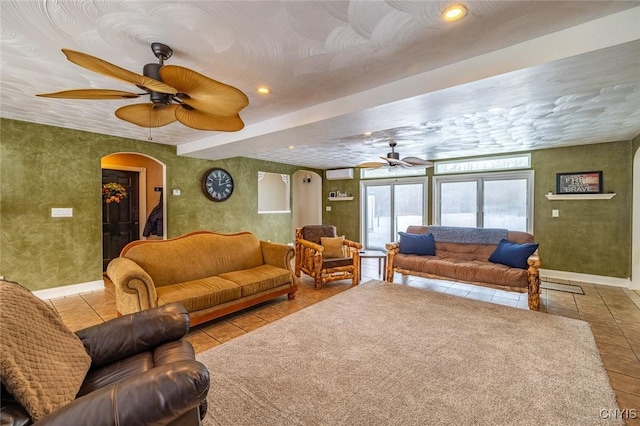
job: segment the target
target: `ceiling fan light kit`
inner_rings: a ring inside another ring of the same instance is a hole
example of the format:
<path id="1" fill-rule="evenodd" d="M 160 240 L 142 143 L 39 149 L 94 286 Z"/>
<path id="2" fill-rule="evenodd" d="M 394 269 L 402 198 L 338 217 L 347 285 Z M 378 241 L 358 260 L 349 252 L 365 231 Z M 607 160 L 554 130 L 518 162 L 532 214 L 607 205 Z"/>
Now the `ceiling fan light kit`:
<path id="1" fill-rule="evenodd" d="M 150 47 L 159 62 L 144 65 L 142 75 L 132 72 L 100 59 L 84 53 L 66 49 L 62 49 L 68 60 L 93 72 L 128 83 L 133 84 L 146 92 L 141 94 L 116 90 L 96 89 L 79 89 L 36 95 L 41 97 L 75 99 L 128 99 L 149 95 L 150 102 L 125 106 L 116 110 L 115 115 L 120 119 L 145 128 L 161 127 L 177 121 L 188 127 L 200 130 L 233 132 L 240 130 L 245 126 L 238 113 L 249 104 L 247 96 L 235 87 L 219 82 L 185 67 L 173 65 L 164 66 L 164 61 L 173 56 L 173 50 L 165 44 L 154 42 Z"/>
<path id="2" fill-rule="evenodd" d="M 363 168 L 369 168 L 373 169 L 386 166 L 390 168 L 397 167 L 401 167 L 408 168 L 420 166 L 425 167 L 432 167 L 433 163 L 427 160 L 416 157 L 407 157 L 400 159 L 400 154 L 394 150 L 397 145 L 396 141 L 390 141 L 389 145 L 391 148 L 391 152 L 387 153 L 386 157 L 379 157 L 386 162 L 365 162 L 357 165 L 356 167 Z"/>

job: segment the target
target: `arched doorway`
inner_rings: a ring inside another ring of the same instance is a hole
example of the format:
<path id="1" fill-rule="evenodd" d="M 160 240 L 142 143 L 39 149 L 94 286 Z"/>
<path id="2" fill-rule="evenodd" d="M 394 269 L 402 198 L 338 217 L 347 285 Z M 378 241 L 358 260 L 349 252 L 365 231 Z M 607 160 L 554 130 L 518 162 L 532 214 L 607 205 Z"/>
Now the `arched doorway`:
<path id="1" fill-rule="evenodd" d="M 102 226 L 103 230 L 103 270 L 111 259 L 118 256 L 122 247 L 131 241 L 139 239 L 165 239 L 167 234 L 166 207 L 166 197 L 164 191 L 166 180 L 166 165 L 156 159 L 143 154 L 127 152 L 121 152 L 108 155 L 101 159 L 101 163 L 103 184 L 108 183 L 119 183 L 130 191 L 128 198 L 118 203 L 112 203 L 108 204 L 103 200 Z"/>
<path id="2" fill-rule="evenodd" d="M 293 193 L 292 200 L 292 214 L 293 218 L 292 223 L 292 239 L 295 239 L 295 229 L 304 225 L 322 224 L 322 177 L 313 171 L 299 170 L 294 173 L 292 177 L 293 181 L 292 189 Z"/>

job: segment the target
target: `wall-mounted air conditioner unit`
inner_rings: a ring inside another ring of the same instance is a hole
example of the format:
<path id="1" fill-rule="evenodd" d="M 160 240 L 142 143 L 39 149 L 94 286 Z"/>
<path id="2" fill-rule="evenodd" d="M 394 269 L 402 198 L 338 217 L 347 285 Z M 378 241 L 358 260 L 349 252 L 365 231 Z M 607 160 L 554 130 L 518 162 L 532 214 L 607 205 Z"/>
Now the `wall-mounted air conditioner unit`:
<path id="1" fill-rule="evenodd" d="M 326 179 L 329 180 L 334 180 L 353 179 L 353 171 L 352 167 L 347 169 L 342 169 L 326 170 Z"/>

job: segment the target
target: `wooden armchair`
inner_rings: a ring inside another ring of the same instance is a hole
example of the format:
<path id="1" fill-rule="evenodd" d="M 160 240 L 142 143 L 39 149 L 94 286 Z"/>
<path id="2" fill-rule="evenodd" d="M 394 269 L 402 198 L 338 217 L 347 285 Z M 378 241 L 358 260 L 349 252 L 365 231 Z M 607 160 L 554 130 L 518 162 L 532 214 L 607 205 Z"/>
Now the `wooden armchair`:
<path id="1" fill-rule="evenodd" d="M 354 286 L 360 282 L 359 271 L 359 251 L 363 246 L 359 243 L 345 239 L 341 240 L 325 240 L 325 246 L 322 245 L 322 238 L 336 238 L 336 227 L 331 225 L 309 225 L 304 227 L 296 229 L 295 250 L 295 275 L 299 278 L 301 272 L 315 278 L 315 289 L 321 289 L 324 283 L 338 280 L 351 279 Z M 335 245 L 339 245 L 337 254 Z"/>

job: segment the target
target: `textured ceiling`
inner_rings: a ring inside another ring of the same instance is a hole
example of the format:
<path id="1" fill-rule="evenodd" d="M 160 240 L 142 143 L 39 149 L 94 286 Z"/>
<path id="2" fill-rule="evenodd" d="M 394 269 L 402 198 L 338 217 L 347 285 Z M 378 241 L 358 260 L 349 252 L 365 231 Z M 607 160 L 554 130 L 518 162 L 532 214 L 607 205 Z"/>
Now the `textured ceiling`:
<path id="1" fill-rule="evenodd" d="M 397 141 L 400 155 L 437 159 L 628 139 L 640 134 L 640 1 L 467 1 L 468 17 L 452 25 L 441 21 L 440 12 L 451 2 L 431 1 L 151 1 L 44 1 L 2 0 L 0 4 L 1 34 L 1 85 L 0 112 L 3 117 L 144 140 L 151 136 L 154 142 L 177 145 L 178 154 L 213 159 L 244 156 L 320 168 L 348 167 L 386 154 L 390 138 Z M 79 50 L 141 74 L 144 63 L 157 62 L 149 47 L 155 40 L 172 46 L 175 54 L 166 63 L 184 66 L 245 91 L 251 104 L 240 113 L 247 126 L 242 131 L 231 133 L 197 131 L 176 123 L 150 131 L 115 118 L 114 111 L 132 100 L 90 101 L 36 98 L 34 94 L 81 88 L 133 89 L 129 85 L 90 72 L 67 61 L 60 48 Z M 258 85 L 269 85 L 273 92 L 266 96 L 255 93 Z"/>

